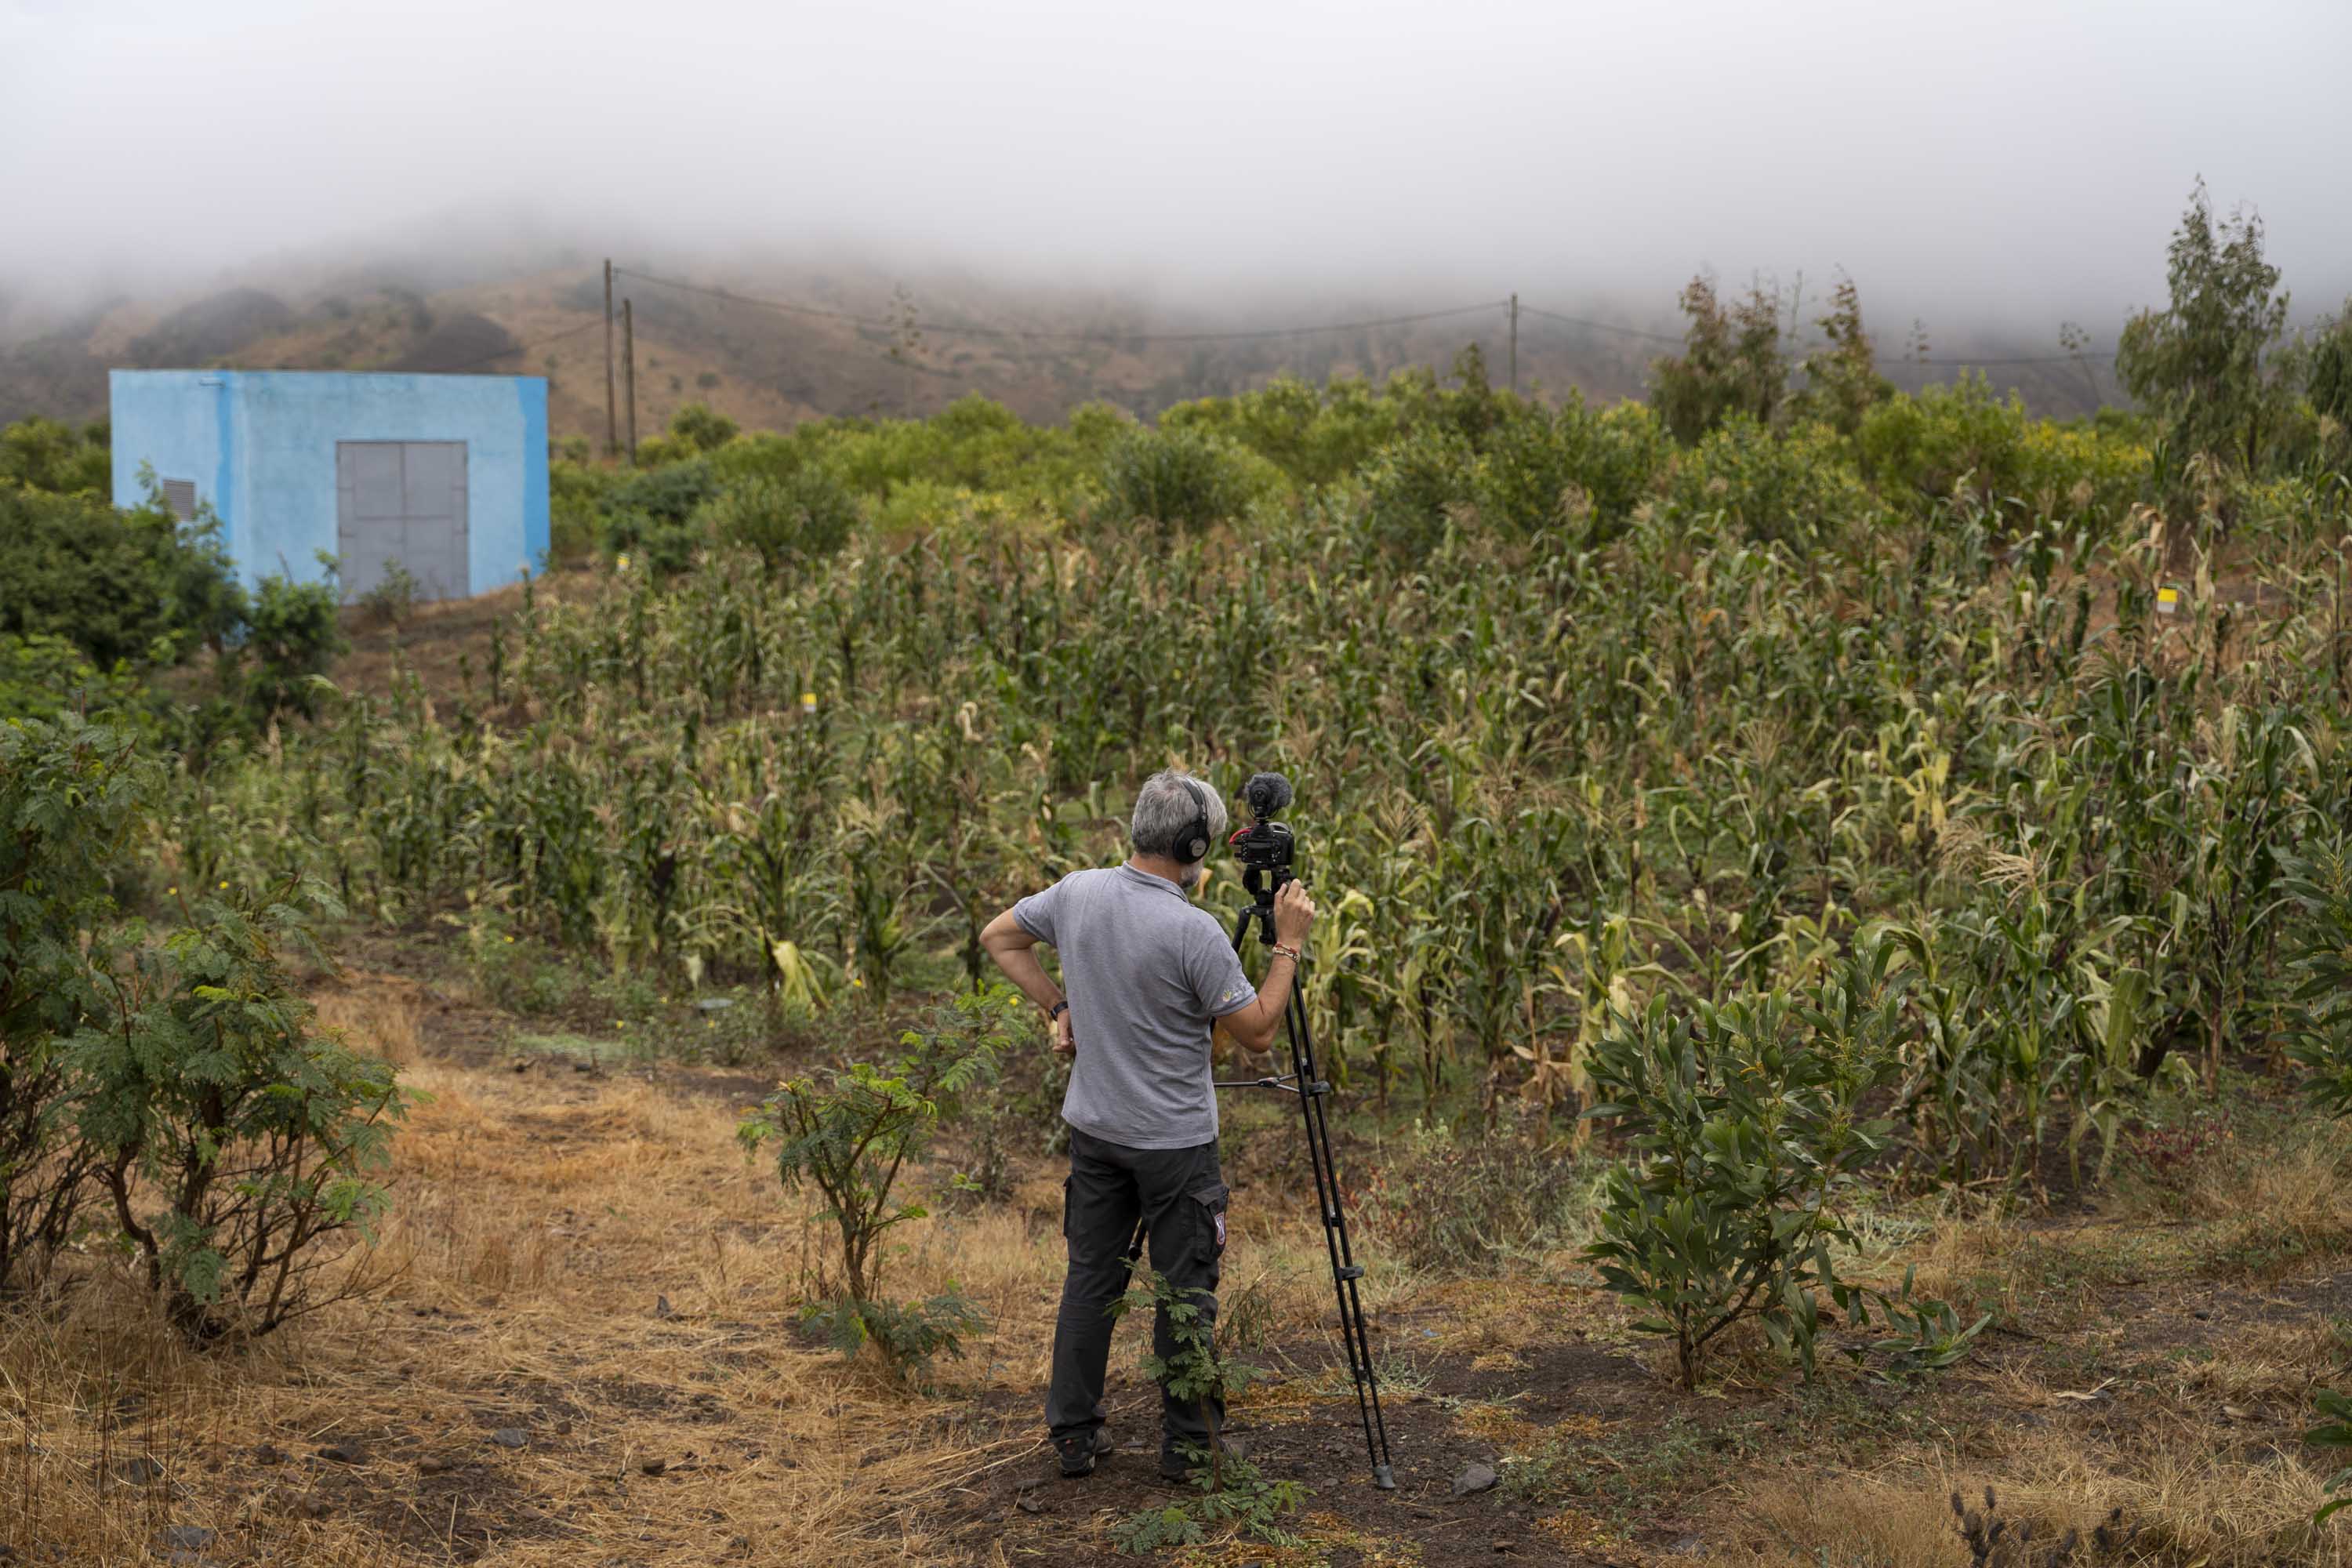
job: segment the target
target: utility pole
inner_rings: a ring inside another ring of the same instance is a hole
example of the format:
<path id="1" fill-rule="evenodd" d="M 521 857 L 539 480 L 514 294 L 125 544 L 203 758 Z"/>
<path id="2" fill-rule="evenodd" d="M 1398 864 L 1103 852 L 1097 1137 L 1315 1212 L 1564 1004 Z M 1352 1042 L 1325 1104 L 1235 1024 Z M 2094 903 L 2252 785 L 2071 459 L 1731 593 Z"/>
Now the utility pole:
<path id="1" fill-rule="evenodd" d="M 1515 291 L 1509 296 L 1509 345 L 1508 359 L 1510 389 L 1515 395 L 1519 389 L 1517 350 L 1518 329 L 1518 297 Z"/>
<path id="2" fill-rule="evenodd" d="M 608 458 L 618 452 L 617 418 L 615 409 L 615 386 L 613 296 L 613 264 L 608 257 L 604 263 L 604 353 L 606 375 L 607 427 L 606 455 Z"/>
<path id="3" fill-rule="evenodd" d="M 627 454 L 632 466 L 635 464 L 637 448 L 637 430 L 632 301 L 625 298 L 622 300 L 622 314 L 626 406 Z"/>

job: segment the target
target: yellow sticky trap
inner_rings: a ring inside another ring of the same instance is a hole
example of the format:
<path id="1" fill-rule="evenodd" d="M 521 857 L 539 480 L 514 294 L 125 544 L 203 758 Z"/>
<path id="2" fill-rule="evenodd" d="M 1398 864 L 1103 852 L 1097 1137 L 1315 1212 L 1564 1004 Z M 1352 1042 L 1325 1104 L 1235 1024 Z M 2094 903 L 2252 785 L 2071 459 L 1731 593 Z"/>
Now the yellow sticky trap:
<path id="1" fill-rule="evenodd" d="M 2172 615 L 2179 613 L 2179 591 L 2173 587 L 2160 587 L 2157 594 L 2157 605 L 2159 614 Z"/>
<path id="2" fill-rule="evenodd" d="M 817 706 L 817 697 L 814 691 L 803 691 L 800 699 L 801 706 L 804 712 L 814 713 Z"/>

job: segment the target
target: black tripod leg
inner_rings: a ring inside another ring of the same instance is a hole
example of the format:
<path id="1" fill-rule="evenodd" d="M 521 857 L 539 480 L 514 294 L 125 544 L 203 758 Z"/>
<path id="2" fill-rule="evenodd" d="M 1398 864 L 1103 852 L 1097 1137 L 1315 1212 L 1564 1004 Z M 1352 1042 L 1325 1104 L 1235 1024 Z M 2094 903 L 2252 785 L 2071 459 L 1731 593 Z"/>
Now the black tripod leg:
<path id="1" fill-rule="evenodd" d="M 1376 1488 L 1391 1491 L 1395 1486 L 1366 1322 L 1360 1301 L 1361 1268 L 1354 1265 L 1323 1101 L 1330 1088 L 1318 1078 L 1303 995 L 1295 982 L 1285 1016 L 1302 1115 L 1335 1287 L 1335 1295 Z"/>

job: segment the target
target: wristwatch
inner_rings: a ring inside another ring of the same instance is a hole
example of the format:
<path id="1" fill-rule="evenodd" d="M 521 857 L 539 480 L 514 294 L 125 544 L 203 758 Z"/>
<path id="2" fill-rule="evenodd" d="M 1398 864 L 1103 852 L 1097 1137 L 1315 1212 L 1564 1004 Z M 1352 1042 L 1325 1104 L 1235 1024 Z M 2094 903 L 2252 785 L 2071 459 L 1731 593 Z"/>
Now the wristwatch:
<path id="1" fill-rule="evenodd" d="M 1067 998 L 1056 1002 L 1049 1011 L 1048 1015 L 1049 1022 L 1057 1020 L 1062 1014 L 1068 1010 L 1069 1005 Z"/>

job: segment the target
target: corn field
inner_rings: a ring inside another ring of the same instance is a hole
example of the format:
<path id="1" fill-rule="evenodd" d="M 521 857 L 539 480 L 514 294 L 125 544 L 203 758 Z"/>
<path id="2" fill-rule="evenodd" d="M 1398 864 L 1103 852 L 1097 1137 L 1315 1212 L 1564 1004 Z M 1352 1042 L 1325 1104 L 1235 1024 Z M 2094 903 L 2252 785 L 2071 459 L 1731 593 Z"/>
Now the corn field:
<path id="1" fill-rule="evenodd" d="M 1583 1061 L 1613 1008 L 1811 982 L 1873 921 L 1903 928 L 1917 970 L 1901 1096 L 1921 1131 L 1913 1156 L 1956 1178 L 2028 1172 L 2059 1136 L 2077 1160 L 2104 1152 L 2128 1086 L 2279 1047 L 2284 875 L 2307 849 L 2352 826 L 2344 611 L 2347 489 L 2340 479 L 2263 486 L 2266 511 L 2228 532 L 2136 510 L 1949 496 L 1885 501 L 1853 480 L 1854 510 L 1800 531 L 1743 526 L 1715 484 L 1691 486 L 1683 457 L 1608 531 L 1572 486 L 1554 521 L 1519 530 L 1485 526 L 1475 506 L 1444 502 L 1402 543 L 1379 486 L 1347 479 L 1255 501 L 1244 523 L 1186 532 L 1118 526 L 863 528 L 838 554 L 779 563 L 713 536 L 667 575 L 623 553 L 593 564 L 586 592 L 524 596 L 463 689 L 350 698 L 245 764 L 184 774 L 181 857 L 204 879 L 315 871 L 385 920 L 446 911 L 697 985 L 758 985 L 814 1008 L 851 985 L 886 1005 L 896 984 L 983 975 L 979 928 L 1010 900 L 1076 867 L 1120 858 L 1128 788 L 1171 762 L 1201 771 L 1231 795 L 1258 768 L 1293 777 L 1305 874 L 1325 908 L 1308 974 L 1314 1019 L 1341 1082 L 1377 1098 L 1517 1094 L 1572 1112 L 1589 1093 Z M 1213 861 L 1212 903 L 1238 907 L 1237 881 Z"/>

